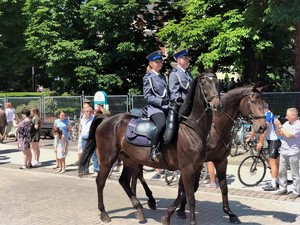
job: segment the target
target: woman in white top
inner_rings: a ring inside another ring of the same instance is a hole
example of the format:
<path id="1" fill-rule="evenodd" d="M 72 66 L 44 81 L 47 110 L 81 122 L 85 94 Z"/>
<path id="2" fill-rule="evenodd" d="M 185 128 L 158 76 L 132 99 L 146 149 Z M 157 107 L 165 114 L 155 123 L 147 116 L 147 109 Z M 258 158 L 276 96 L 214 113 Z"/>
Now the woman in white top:
<path id="1" fill-rule="evenodd" d="M 5 134 L 4 135 L 5 139 L 7 139 L 7 137 L 9 133 L 9 131 L 10 133 L 13 127 L 14 115 L 14 109 L 12 107 L 11 103 L 9 102 L 6 103 L 5 111 L 7 119 L 7 122 L 8 124 L 5 130 Z"/>

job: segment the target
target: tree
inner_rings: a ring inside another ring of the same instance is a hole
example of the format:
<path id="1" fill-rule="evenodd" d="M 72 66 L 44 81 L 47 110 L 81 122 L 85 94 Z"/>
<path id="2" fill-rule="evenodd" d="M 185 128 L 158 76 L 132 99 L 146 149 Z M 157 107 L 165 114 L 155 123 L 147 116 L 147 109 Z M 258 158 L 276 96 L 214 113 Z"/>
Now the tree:
<path id="1" fill-rule="evenodd" d="M 75 93 L 81 92 L 82 89 L 89 88 L 88 90 L 96 88 L 95 68 L 94 70 L 97 54 L 93 49 L 87 48 L 84 38 L 84 29 L 83 22 L 80 18 L 79 12 L 81 5 L 84 1 L 64 0 L 52 0 L 54 1 L 43 0 L 39 1 L 35 0 L 26 0 L 24 8 L 24 13 L 28 21 L 28 25 L 25 32 L 26 40 L 26 49 L 33 54 L 36 70 L 40 73 L 51 78 L 53 82 L 52 88 L 61 93 L 67 91 Z"/>
<path id="2" fill-rule="evenodd" d="M 266 82 L 273 82 L 276 86 L 276 80 L 288 77 L 289 73 L 288 68 L 293 65 L 292 61 L 288 59 L 293 53 L 293 44 L 292 39 L 293 31 L 287 27 L 275 26 L 265 21 L 265 10 L 269 7 L 266 3 L 258 0 L 252 1 L 231 1 L 221 0 L 217 1 L 203 0 L 189 0 L 186 4 L 179 0 L 179 4 L 183 6 L 184 15 L 181 20 L 172 19 L 168 23 L 158 34 L 162 41 L 166 42 L 167 47 L 171 49 L 175 42 L 182 48 L 184 47 L 192 50 L 194 61 L 194 71 L 204 68 L 217 68 L 221 71 L 226 72 L 236 72 L 242 75 L 244 82 L 263 80 Z M 281 56 L 276 58 L 274 61 L 274 56 Z"/>
<path id="3" fill-rule="evenodd" d="M 22 9 L 24 2 L 23 0 L 18 1 L 12 0 L 1 0 L 0 3 L 0 80 L 1 78 L 0 87 L 1 90 L 8 90 L 9 87 L 15 90 L 29 90 L 31 87 L 31 65 L 28 60 L 29 56 L 24 50 L 25 41 L 23 35 L 26 25 L 25 20 L 22 14 Z"/>
<path id="4" fill-rule="evenodd" d="M 148 20 L 145 25 L 144 17 L 148 12 L 146 7 L 148 0 L 139 1 L 131 0 L 132 1 L 116 0 L 113 1 L 109 0 L 90 0 L 83 4 L 80 12 L 86 28 L 90 47 L 97 51 L 98 57 L 96 68 L 98 82 L 102 88 L 110 93 L 124 93 L 124 91 L 134 87 L 140 87 L 142 83 L 142 77 L 145 73 L 146 61 L 145 57 L 150 52 L 155 50 L 158 45 L 154 37 L 145 33 L 145 27 L 149 26 Z"/>
<path id="5" fill-rule="evenodd" d="M 300 12 L 300 6 L 299 1 L 295 0 L 290 1 L 286 0 L 269 0 L 269 7 L 266 11 L 267 15 L 266 19 L 272 23 L 272 24 L 284 27 L 287 27 L 296 31 L 294 37 L 293 37 L 295 44 L 295 77 L 294 90 L 296 91 L 300 91 Z"/>

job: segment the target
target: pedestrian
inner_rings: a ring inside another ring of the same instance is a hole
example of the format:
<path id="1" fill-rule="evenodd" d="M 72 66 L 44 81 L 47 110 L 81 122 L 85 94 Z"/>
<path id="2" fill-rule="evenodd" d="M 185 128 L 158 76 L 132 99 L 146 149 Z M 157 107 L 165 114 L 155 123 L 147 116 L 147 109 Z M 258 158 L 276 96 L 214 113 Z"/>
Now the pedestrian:
<path id="1" fill-rule="evenodd" d="M 67 143 L 66 138 L 61 129 L 57 127 L 56 126 L 53 130 L 53 134 L 55 137 L 56 142 L 55 147 L 58 168 L 57 169 L 55 172 L 58 173 L 65 173 L 66 169 L 65 168 L 65 159 L 67 151 Z"/>
<path id="2" fill-rule="evenodd" d="M 5 111 L 2 108 L 2 104 L 0 104 L 0 143 L 3 143 L 5 136 L 5 129 L 7 125 L 7 119 Z"/>
<path id="3" fill-rule="evenodd" d="M 215 170 L 214 163 L 210 161 L 206 162 L 209 175 L 209 183 L 208 181 L 207 187 L 210 188 L 214 189 L 218 187 L 216 183 L 215 174 Z"/>
<path id="4" fill-rule="evenodd" d="M 111 114 L 109 110 L 105 109 L 103 104 L 102 103 L 98 103 L 94 112 L 95 112 L 95 116 L 97 114 L 101 114 L 105 117 L 109 117 Z"/>
<path id="5" fill-rule="evenodd" d="M 23 152 L 24 157 L 24 161 L 23 166 L 22 166 L 18 169 L 22 169 L 31 168 L 32 166 L 32 162 L 31 164 L 32 156 L 30 146 L 31 138 L 30 134 L 30 130 L 32 126 L 32 122 L 29 117 L 30 115 L 30 111 L 26 109 L 23 109 L 21 113 L 22 115 L 22 119 L 18 124 L 17 128 L 18 144 L 18 149 Z"/>
<path id="6" fill-rule="evenodd" d="M 69 137 L 69 133 L 71 129 L 71 127 L 70 123 L 68 119 L 66 119 L 65 114 L 63 111 L 60 111 L 59 114 L 59 118 L 55 120 L 53 126 L 53 130 L 58 127 L 59 128 L 62 130 L 63 134 L 66 138 L 66 145 L 67 143 L 66 152 L 66 156 L 68 151 Z M 59 168 L 58 161 L 57 157 L 56 160 L 56 167 L 55 165 L 54 169 Z M 54 147 L 57 141 L 54 137 Z M 55 158 L 56 156 L 57 155 L 55 151 Z"/>
<path id="7" fill-rule="evenodd" d="M 91 107 L 86 107 L 88 108 L 84 109 L 84 114 L 81 120 L 80 121 L 80 127 L 79 132 L 81 140 L 81 147 L 84 152 L 85 147 L 87 143 L 88 137 L 89 137 L 90 127 L 94 118 L 93 111 Z M 88 165 L 84 170 L 85 175 L 87 175 L 89 174 L 89 170 Z"/>
<path id="8" fill-rule="evenodd" d="M 229 83 L 229 90 L 231 90 L 237 87 L 235 86 L 237 85 L 235 79 L 234 81 L 234 77 L 232 77 Z"/>
<path id="9" fill-rule="evenodd" d="M 155 51 L 146 57 L 149 63 L 146 73 L 143 78 L 143 91 L 144 97 L 147 101 L 147 114 L 149 118 L 153 121 L 156 126 L 151 142 L 151 146 L 150 155 L 151 160 L 158 162 L 161 155 L 159 148 L 159 144 L 161 136 L 162 131 L 165 126 L 166 118 L 166 114 L 168 110 L 169 99 L 168 92 L 167 81 L 165 76 L 160 73 L 163 65 L 162 55 L 162 51 Z"/>
<path id="10" fill-rule="evenodd" d="M 272 178 L 271 183 L 269 183 L 265 186 L 262 187 L 263 190 L 268 191 L 273 191 L 277 190 L 279 186 L 278 181 L 278 176 L 279 164 L 278 160 L 279 156 L 279 148 L 281 143 L 278 136 L 277 137 L 275 122 L 275 117 L 273 113 L 269 110 L 269 106 L 268 103 L 264 102 L 263 107 L 265 115 L 267 125 L 267 129 L 265 130 L 263 134 L 261 134 L 259 138 L 259 142 L 257 143 L 256 148 L 257 151 L 261 151 L 262 148 L 266 139 L 267 143 L 267 149 L 269 156 L 269 164 L 271 171 L 271 176 Z M 247 143 L 255 134 L 252 130 L 250 135 L 245 142 Z"/>
<path id="11" fill-rule="evenodd" d="M 39 110 L 36 108 L 32 108 L 31 111 L 32 117 L 33 115 L 32 122 L 36 130 L 35 134 L 31 137 L 31 141 L 33 154 L 35 162 L 34 161 L 33 166 L 40 166 L 41 164 L 39 160 L 40 156 L 40 147 L 39 149 L 40 134 L 41 120 L 39 114 Z"/>
<path id="12" fill-rule="evenodd" d="M 7 139 L 8 135 L 12 130 L 13 129 L 14 113 L 15 113 L 11 103 L 9 102 L 7 102 L 5 107 L 5 111 L 7 120 L 7 125 L 5 130 L 4 139 Z"/>
<path id="13" fill-rule="evenodd" d="M 280 121 L 276 118 L 275 123 L 281 136 L 281 141 L 279 166 L 279 182 L 280 190 L 275 194 L 279 195 L 283 195 L 288 194 L 287 187 L 287 169 L 289 165 L 293 182 L 292 195 L 288 198 L 293 199 L 300 197 L 300 178 L 299 169 L 300 147 L 300 122 L 298 118 L 298 110 L 295 108 L 289 108 L 286 113 L 286 117 L 288 121 L 287 121 L 282 125 Z"/>
<path id="14" fill-rule="evenodd" d="M 103 104 L 102 103 L 98 103 L 96 106 L 96 108 L 94 111 L 94 118 L 92 124 L 95 122 L 96 124 L 96 120 L 98 120 L 97 124 L 100 124 L 104 118 L 108 117 L 111 115 L 110 111 L 105 109 Z M 100 170 L 99 163 L 99 162 L 96 149 L 95 150 L 92 157 L 93 171 L 93 177 L 97 177 Z M 119 158 L 118 160 L 118 164 L 122 163 L 121 162 Z M 91 133 L 89 133 L 89 136 L 91 136 Z"/>
<path id="15" fill-rule="evenodd" d="M 80 158 L 82 154 L 83 148 L 82 150 L 82 145 L 81 141 L 82 141 L 80 129 L 80 121 L 83 117 L 84 115 L 84 111 L 89 107 L 90 107 L 89 101 L 86 99 L 83 104 L 83 108 L 81 110 L 79 120 L 77 131 L 78 131 L 78 135 L 77 150 L 78 160 L 72 164 L 70 165 L 74 166 L 78 166 Z"/>

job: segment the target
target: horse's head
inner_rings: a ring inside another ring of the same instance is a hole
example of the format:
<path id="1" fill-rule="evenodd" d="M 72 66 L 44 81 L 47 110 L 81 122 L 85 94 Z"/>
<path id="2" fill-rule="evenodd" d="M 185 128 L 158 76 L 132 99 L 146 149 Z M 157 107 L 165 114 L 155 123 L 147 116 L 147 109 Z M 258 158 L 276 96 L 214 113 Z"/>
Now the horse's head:
<path id="1" fill-rule="evenodd" d="M 266 129 L 267 127 L 265 118 L 265 114 L 263 108 L 264 99 L 263 101 L 262 91 L 264 91 L 265 90 L 267 86 L 261 87 L 257 87 L 260 85 L 258 84 L 257 84 L 253 86 L 249 86 L 246 90 L 244 94 L 245 97 L 241 102 L 239 110 L 240 110 L 242 116 L 244 117 L 252 120 L 254 132 L 257 133 L 263 133 Z"/>
<path id="2" fill-rule="evenodd" d="M 222 109 L 222 105 L 220 97 L 218 90 L 218 79 L 215 73 L 211 71 L 205 71 L 207 72 L 203 72 L 200 76 L 200 83 L 203 96 L 208 107 L 211 108 L 214 113 L 220 113 L 221 109 Z"/>

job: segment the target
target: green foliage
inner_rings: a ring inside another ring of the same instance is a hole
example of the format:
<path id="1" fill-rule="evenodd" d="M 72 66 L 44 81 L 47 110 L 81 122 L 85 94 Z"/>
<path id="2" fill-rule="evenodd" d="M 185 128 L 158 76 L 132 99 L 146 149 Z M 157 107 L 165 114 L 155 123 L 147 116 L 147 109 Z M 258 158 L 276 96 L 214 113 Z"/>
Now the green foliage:
<path id="1" fill-rule="evenodd" d="M 190 0 L 184 4 L 180 1 L 184 14 L 182 18 L 170 20 L 166 26 L 159 31 L 158 36 L 172 51 L 181 48 L 189 48 L 193 59 L 192 66 L 200 70 L 204 69 L 217 68 L 222 72 L 238 72 L 246 82 L 250 80 L 254 82 L 260 80 L 267 82 L 271 78 L 266 74 L 273 73 L 279 74 L 283 79 L 288 73 L 288 68 L 294 67 L 294 60 L 289 60 L 294 54 L 293 49 L 295 45 L 293 41 L 294 30 L 290 29 L 294 25 L 293 21 L 289 20 L 285 27 L 276 24 L 270 24 L 266 22 L 271 12 L 280 15 L 279 11 L 275 12 L 274 7 L 275 1 L 269 1 L 270 6 L 265 2 L 257 1 L 253 1 L 249 4 L 245 1 L 232 0 L 231 2 L 222 0 L 215 1 L 205 0 Z M 294 3 L 287 6 L 295 5 Z M 277 56 L 275 60 L 273 56 Z"/>
<path id="2" fill-rule="evenodd" d="M 113 92 L 112 91 L 111 87 L 121 87 L 123 83 L 123 81 L 120 77 L 115 74 L 108 74 L 104 75 L 98 75 L 98 79 L 97 83 L 99 84 L 99 89 L 101 90 L 105 90 L 106 94 L 107 93 Z"/>
<path id="3" fill-rule="evenodd" d="M 128 94 L 129 96 L 136 95 L 141 95 L 142 94 L 141 90 L 140 90 L 136 88 L 131 88 L 130 90 L 129 88 Z"/>
<path id="4" fill-rule="evenodd" d="M 181 48 L 189 48 L 192 58 L 191 64 L 194 74 L 205 68 L 216 68 L 220 71 L 227 72 L 239 72 L 245 80 L 257 81 L 262 80 L 267 82 L 278 76 L 286 83 L 293 83 L 293 78 L 288 69 L 294 67 L 295 23 L 300 21 L 300 5 L 298 0 L 241 1 L 237 0 L 191 0 L 165 1 L 143 0 L 50 0 L 1 0 L 0 7 L 0 90 L 27 91 L 34 89 L 36 84 L 41 84 L 46 88 L 59 94 L 67 92 L 77 95 L 83 91 L 87 94 L 92 94 L 101 88 L 109 94 L 123 94 L 131 90 L 140 90 L 147 62 L 144 57 L 151 52 L 160 48 L 166 46 L 170 55 L 175 51 Z M 32 69 L 33 65 L 35 73 L 32 78 Z"/>

